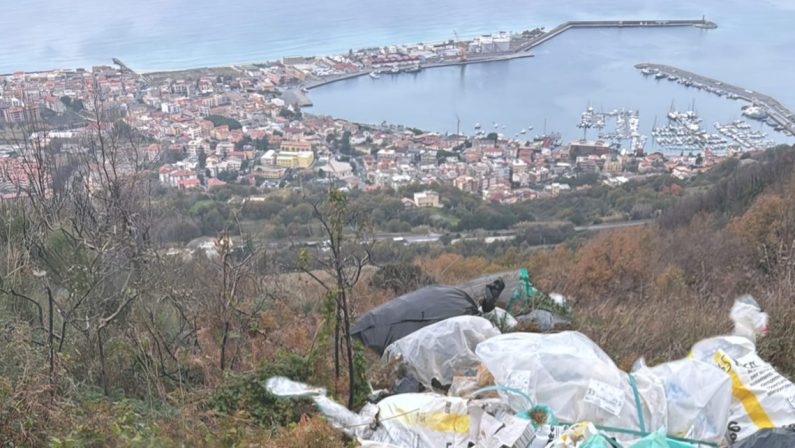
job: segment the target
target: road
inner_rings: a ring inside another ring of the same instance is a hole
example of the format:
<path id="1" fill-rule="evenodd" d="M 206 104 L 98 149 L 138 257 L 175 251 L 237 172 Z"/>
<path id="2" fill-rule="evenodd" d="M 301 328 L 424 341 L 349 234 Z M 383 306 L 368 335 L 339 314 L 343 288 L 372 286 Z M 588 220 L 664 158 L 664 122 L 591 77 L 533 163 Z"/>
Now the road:
<path id="1" fill-rule="evenodd" d="M 383 232 L 375 235 L 375 241 L 389 241 L 402 242 L 406 244 L 425 244 L 438 242 L 445 234 L 430 232 L 426 234 L 404 233 L 391 233 Z M 507 240 L 516 236 L 515 230 L 503 230 L 492 232 L 465 232 L 446 235 L 457 240 L 477 240 L 490 241 Z M 576 232 L 595 232 L 613 229 L 645 225 L 653 222 L 653 220 L 639 220 L 635 221 L 624 221 L 590 225 L 584 226 L 577 226 L 574 228 Z M 273 247 L 281 247 L 287 245 L 299 245 L 314 246 L 323 244 L 323 240 L 315 238 L 305 238 L 300 239 L 273 241 L 268 244 Z"/>

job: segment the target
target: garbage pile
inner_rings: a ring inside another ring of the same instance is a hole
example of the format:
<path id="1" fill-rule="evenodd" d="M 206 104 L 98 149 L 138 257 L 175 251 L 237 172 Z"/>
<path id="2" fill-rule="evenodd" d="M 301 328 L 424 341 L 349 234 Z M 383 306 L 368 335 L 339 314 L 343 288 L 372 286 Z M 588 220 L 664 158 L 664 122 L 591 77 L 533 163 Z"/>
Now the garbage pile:
<path id="1" fill-rule="evenodd" d="M 767 316 L 753 298 L 744 295 L 735 302 L 730 315 L 735 324 L 734 334 L 707 339 L 695 344 L 687 358 L 649 367 L 640 359 L 629 373 L 619 369 L 606 353 L 585 335 L 575 331 L 548 333 L 510 331 L 519 327 L 523 317 L 496 307 L 506 284 L 499 277 L 487 283 L 479 303 L 463 288 L 433 286 L 402 296 L 362 316 L 351 331 L 386 362 L 402 363 L 404 375 L 386 397 L 354 413 L 326 396 L 326 391 L 279 377 L 268 379 L 268 391 L 281 397 L 310 397 L 334 427 L 368 447 L 535 448 L 671 448 L 731 446 L 741 448 L 795 446 L 795 386 L 756 354 L 755 339 L 767 332 Z M 524 270 L 516 283 L 530 302 L 540 300 Z M 568 304 L 555 297 L 552 309 L 565 312 Z M 507 307 L 510 312 L 519 295 L 515 290 Z M 520 306 L 525 315 L 540 309 Z"/>

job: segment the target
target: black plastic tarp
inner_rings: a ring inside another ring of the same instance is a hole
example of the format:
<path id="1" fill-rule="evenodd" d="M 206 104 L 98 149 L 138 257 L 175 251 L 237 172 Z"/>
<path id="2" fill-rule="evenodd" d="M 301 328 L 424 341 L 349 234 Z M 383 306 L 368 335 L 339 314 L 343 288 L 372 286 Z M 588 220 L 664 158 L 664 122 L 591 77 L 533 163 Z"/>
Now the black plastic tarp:
<path id="1" fill-rule="evenodd" d="M 469 294 L 455 287 L 434 285 L 420 289 L 393 299 L 361 316 L 355 323 L 351 329 L 351 335 L 358 338 L 368 347 L 382 355 L 387 346 L 399 339 L 430 324 L 452 317 L 464 315 L 478 315 L 478 305 Z"/>
<path id="2" fill-rule="evenodd" d="M 774 429 L 762 429 L 731 447 L 735 448 L 791 448 L 795 447 L 795 431 L 788 428 L 776 428 Z"/>

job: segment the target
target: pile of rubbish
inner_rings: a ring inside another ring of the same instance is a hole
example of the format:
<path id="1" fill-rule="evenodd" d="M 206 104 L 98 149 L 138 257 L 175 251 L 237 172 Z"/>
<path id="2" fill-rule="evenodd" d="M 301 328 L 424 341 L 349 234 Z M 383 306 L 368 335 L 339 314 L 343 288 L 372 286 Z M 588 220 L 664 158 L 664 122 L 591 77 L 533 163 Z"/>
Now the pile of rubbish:
<path id="1" fill-rule="evenodd" d="M 325 390 L 278 377 L 268 379 L 267 390 L 281 397 L 310 397 L 333 426 L 359 441 L 364 447 L 449 448 L 672 448 L 733 446 L 738 448 L 795 447 L 795 386 L 756 354 L 755 340 L 767 332 L 767 316 L 751 296 L 737 298 L 729 315 L 736 325 L 733 334 L 706 339 L 694 345 L 689 357 L 648 368 L 641 358 L 629 373 L 621 370 L 600 347 L 579 331 L 557 331 L 554 324 L 546 325 L 546 332 L 517 331 L 528 314 L 544 311 L 561 322 L 567 322 L 567 301 L 538 294 L 523 269 L 510 299 L 501 296 L 506 289 L 502 278 L 489 279 L 478 302 L 463 288 L 440 286 L 427 287 L 395 299 L 361 317 L 351 331 L 386 362 L 401 364 L 401 377 L 356 414 L 327 397 Z M 507 303 L 509 311 L 520 300 L 517 316 L 495 305 Z M 555 312 L 536 306 L 544 300 Z"/>

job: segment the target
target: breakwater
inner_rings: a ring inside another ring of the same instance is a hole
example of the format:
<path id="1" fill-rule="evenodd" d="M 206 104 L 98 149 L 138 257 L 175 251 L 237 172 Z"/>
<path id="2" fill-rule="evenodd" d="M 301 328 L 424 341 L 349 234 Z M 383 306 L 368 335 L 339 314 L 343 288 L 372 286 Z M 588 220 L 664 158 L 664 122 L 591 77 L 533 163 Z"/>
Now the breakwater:
<path id="1" fill-rule="evenodd" d="M 679 80 L 686 80 L 691 83 L 719 95 L 746 101 L 763 110 L 766 115 L 766 119 L 771 121 L 771 125 L 777 126 L 782 130 L 795 135 L 795 114 L 773 97 L 748 89 L 701 75 L 675 67 L 661 64 L 641 63 L 634 67 L 647 73 L 659 74 Z"/>

